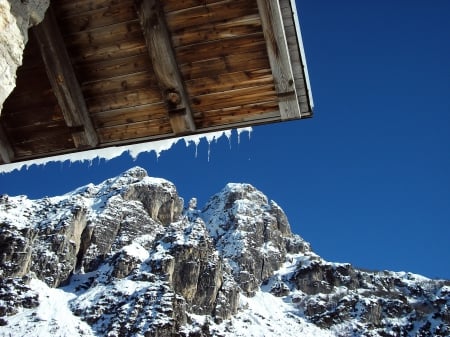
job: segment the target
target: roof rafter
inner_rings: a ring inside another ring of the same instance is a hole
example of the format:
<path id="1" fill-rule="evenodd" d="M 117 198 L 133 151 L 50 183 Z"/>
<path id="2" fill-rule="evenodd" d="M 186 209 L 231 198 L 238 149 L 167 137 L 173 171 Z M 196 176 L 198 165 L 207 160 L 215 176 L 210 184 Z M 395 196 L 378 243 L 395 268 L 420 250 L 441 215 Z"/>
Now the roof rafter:
<path id="1" fill-rule="evenodd" d="M 140 21 L 153 67 L 159 86 L 168 109 L 168 113 L 173 132 L 176 134 L 182 134 L 194 131 L 196 129 L 190 105 L 189 96 L 186 91 L 177 63 L 168 28 L 166 23 L 163 9 L 159 0 L 135 0 L 135 5 Z"/>
<path id="2" fill-rule="evenodd" d="M 286 35 L 284 28 L 279 0 L 257 0 L 260 15 L 270 63 L 275 83 L 275 89 L 277 93 L 279 101 L 278 102 L 282 120 L 297 119 L 301 117 L 300 107 L 297 98 L 294 75 L 291 65 Z"/>
<path id="3" fill-rule="evenodd" d="M 98 139 L 97 134 L 90 118 L 82 92 L 76 76 L 62 36 L 52 10 L 50 6 L 47 12 L 44 20 L 33 29 L 45 66 L 48 77 L 55 95 L 61 108 L 65 120 L 68 127 L 72 129 L 72 137 L 77 148 L 93 147 L 98 144 Z"/>

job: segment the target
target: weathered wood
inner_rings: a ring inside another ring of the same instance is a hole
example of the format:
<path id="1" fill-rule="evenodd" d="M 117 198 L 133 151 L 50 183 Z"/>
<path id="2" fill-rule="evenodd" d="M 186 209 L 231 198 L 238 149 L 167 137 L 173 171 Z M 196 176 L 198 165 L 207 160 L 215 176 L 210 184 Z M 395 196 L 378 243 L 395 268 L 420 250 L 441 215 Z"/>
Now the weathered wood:
<path id="1" fill-rule="evenodd" d="M 217 2 L 224 1 L 222 0 L 165 0 L 164 3 L 164 10 L 167 12 L 183 10 L 189 8 L 199 6 L 203 6 Z"/>
<path id="2" fill-rule="evenodd" d="M 291 0 L 280 0 L 280 5 L 282 13 L 283 22 L 286 34 L 288 47 L 290 55 L 291 66 L 293 70 L 297 95 L 299 102 L 302 117 L 310 117 L 312 114 L 312 98 L 310 95 L 305 72 L 307 71 L 305 61 L 301 53 L 300 44 L 302 43 L 299 30 L 297 26 L 299 24 L 295 17 L 296 13 Z"/>
<path id="3" fill-rule="evenodd" d="M 0 125 L 0 158 L 2 159 L 3 163 L 9 163 L 13 161 L 14 157 L 14 151 L 9 141 L 6 133 L 1 124 Z"/>
<path id="4" fill-rule="evenodd" d="M 70 133 L 67 129 L 66 132 L 55 133 L 42 138 L 37 139 L 33 140 L 25 141 L 15 144 L 16 154 L 16 159 L 18 160 L 31 159 L 35 157 L 39 157 L 51 155 L 58 154 L 62 152 L 73 151 L 74 147 L 73 140 Z"/>
<path id="5" fill-rule="evenodd" d="M 260 86 L 245 88 L 216 93 L 197 96 L 192 99 L 194 108 L 196 112 L 199 111 L 215 110 L 255 103 L 262 101 L 277 100 L 276 94 L 272 84 Z"/>
<path id="6" fill-rule="evenodd" d="M 134 9 L 133 2 L 129 1 L 121 1 L 120 3 L 102 8 L 86 12 L 79 15 L 61 19 L 62 34 L 66 35 L 85 31 L 89 31 L 106 26 L 129 21 L 136 19 L 136 13 Z"/>
<path id="7" fill-rule="evenodd" d="M 105 95 L 93 96 L 86 99 L 86 103 L 89 108 L 89 110 L 92 114 L 104 111 L 124 108 L 148 104 L 156 103 L 161 101 L 161 94 L 159 89 L 153 90 L 150 88 L 143 88 L 135 90 L 125 91 L 117 93 L 109 94 Z"/>
<path id="8" fill-rule="evenodd" d="M 208 59 L 200 61 L 182 65 L 181 70 L 186 81 L 210 76 L 212 74 L 216 75 L 216 76 L 232 72 L 247 71 L 262 69 L 270 69 L 270 65 L 266 53 L 256 52 L 251 53 L 244 53 L 228 55 L 211 59 Z"/>
<path id="9" fill-rule="evenodd" d="M 259 13 L 255 1 L 243 0 L 226 0 L 215 3 L 209 4 L 208 3 L 193 7 L 180 11 L 171 12 L 167 13 L 167 22 L 172 32 L 177 32 L 182 29 L 191 28 L 195 29 L 202 26 L 202 25 L 215 23 L 234 18 Z"/>
<path id="10" fill-rule="evenodd" d="M 148 88 L 152 90 L 158 89 L 158 85 L 154 76 L 148 72 L 139 72 L 110 78 L 102 79 L 95 81 L 87 82 L 82 85 L 82 90 L 85 96 L 97 96 L 107 94 L 119 93 L 124 91 L 141 89 Z"/>
<path id="11" fill-rule="evenodd" d="M 270 69 L 257 69 L 253 70 L 236 72 L 220 74 L 219 75 L 207 77 L 186 81 L 186 86 L 189 93 L 193 96 L 203 95 L 205 94 L 216 93 L 248 87 L 272 84 L 273 82 L 273 78 Z"/>
<path id="12" fill-rule="evenodd" d="M 123 76 L 131 73 L 135 73 L 145 71 L 152 71 L 152 67 L 147 50 L 145 47 L 145 54 L 139 54 L 128 57 L 120 58 L 116 59 L 116 58 L 93 63 L 84 63 L 74 67 L 81 83 L 93 81 L 98 81 L 119 76 Z"/>
<path id="13" fill-rule="evenodd" d="M 233 116 L 228 115 L 220 116 L 216 118 L 212 119 L 206 119 L 202 124 L 202 131 L 204 132 L 221 130 L 236 127 L 240 128 L 242 127 L 259 125 L 272 122 L 280 122 L 278 109 L 277 105 L 275 109 L 268 112 L 262 112 L 256 116 L 241 115 Z"/>
<path id="14" fill-rule="evenodd" d="M 278 101 L 267 101 L 265 102 L 259 102 L 250 104 L 246 104 L 230 108 L 226 108 L 215 110 L 211 110 L 200 113 L 195 117 L 198 124 L 202 127 L 209 127 L 215 125 L 220 125 L 224 123 L 235 123 L 243 120 L 250 121 L 258 119 L 265 115 L 264 119 L 268 116 L 273 117 L 279 116 L 278 107 Z"/>
<path id="15" fill-rule="evenodd" d="M 89 116 L 83 96 L 72 66 L 55 18 L 51 9 L 47 11 L 44 21 L 34 28 L 34 33 L 39 45 L 42 57 L 44 61 L 47 73 L 54 92 L 63 113 L 67 126 L 72 127 L 84 126 L 84 131 L 74 133 L 73 138 L 75 146 L 79 148 L 88 146 L 92 147 L 98 145 L 98 138 Z"/>
<path id="16" fill-rule="evenodd" d="M 181 64 L 196 62 L 202 60 L 206 60 L 219 57 L 225 55 L 242 53 L 243 49 L 248 53 L 255 52 L 259 52 L 264 55 L 266 54 L 264 50 L 265 46 L 265 42 L 263 34 L 259 32 L 254 34 L 227 39 L 208 41 L 191 46 L 181 47 L 176 49 L 177 58 Z M 194 48 L 196 52 L 192 52 Z"/>
<path id="17" fill-rule="evenodd" d="M 46 69 L 40 53 L 42 42 L 37 43 L 32 33 L 25 50 L 23 66 L 19 68 L 15 92 L 5 101 L 1 122 L 14 153 L 11 162 L 71 152 L 75 150 L 74 139 L 80 136 L 86 137 L 84 124 L 73 120 L 82 116 L 77 109 L 68 114 L 59 107 L 61 99 L 65 99 L 65 89 L 72 96 L 71 82 L 64 77 L 68 68 L 80 91 L 80 95 L 88 112 L 87 117 L 99 141 L 97 147 L 130 144 L 173 137 L 177 134 L 193 134 L 270 123 L 300 117 L 291 113 L 297 104 L 302 117 L 309 116 L 311 110 L 306 70 L 294 15 L 293 0 L 54 0 L 52 4 L 64 42 L 54 38 L 55 29 L 46 30 L 41 39 L 45 41 Z M 70 55 L 62 66 L 60 60 L 63 53 Z M 0 152 L 0 164 L 5 163 L 3 156 Z M 65 72 L 57 73 L 61 66 Z M 46 75 L 53 70 L 53 76 Z"/>
<path id="18" fill-rule="evenodd" d="M 78 15 L 84 12 L 101 9 L 110 6 L 119 4 L 120 2 L 124 2 L 124 0 L 80 0 L 76 1 L 70 0 L 58 0 L 57 12 L 55 13 L 59 16 L 64 17 Z"/>
<path id="19" fill-rule="evenodd" d="M 153 120 L 151 121 L 147 121 L 136 123 L 131 124 L 125 128 L 120 126 L 116 127 L 103 128 L 99 129 L 99 134 L 101 141 L 107 143 L 112 142 L 121 141 L 146 137 L 160 135 L 170 135 L 172 132 L 171 122 L 164 123 L 164 120 Z"/>
<path id="20" fill-rule="evenodd" d="M 160 1 L 156 0 L 135 0 L 137 10 L 143 30 L 148 50 L 156 77 L 165 101 L 167 105 L 174 134 L 182 134 L 196 130 L 189 102 L 189 97 L 185 89 L 172 46 L 169 32 L 166 24 L 163 10 Z"/>
<path id="21" fill-rule="evenodd" d="M 56 121 L 49 123 L 49 127 L 43 127 L 39 125 L 29 125 L 17 128 L 9 128 L 8 133 L 9 139 L 12 145 L 13 144 L 34 141 L 46 138 L 53 135 L 66 134 L 70 129 L 66 127 L 64 120 L 59 122 Z"/>
<path id="22" fill-rule="evenodd" d="M 142 54 L 147 51 L 144 40 L 141 38 L 134 38 L 134 39 L 118 41 L 115 43 L 109 43 L 102 45 L 88 47 L 83 49 L 73 48 L 69 49 L 74 63 L 78 64 L 82 62 L 99 62 L 109 60 L 112 58 L 123 58 Z"/>
<path id="23" fill-rule="evenodd" d="M 25 108 L 27 109 L 21 110 L 17 109 L 12 112 L 8 111 L 1 116 L 4 128 L 18 128 L 30 125 L 34 125 L 38 126 L 47 127 L 50 123 L 64 121 L 64 119 L 58 105 L 56 104 L 45 104 L 33 106 L 32 111 L 30 111 L 30 107 Z"/>
<path id="24" fill-rule="evenodd" d="M 92 117 L 95 124 L 98 128 L 108 127 L 113 126 L 118 126 L 120 125 L 124 126 L 128 124 L 156 119 L 168 119 L 166 107 L 164 103 L 159 102 L 157 103 L 131 107 L 106 111 L 95 114 Z"/>
<path id="25" fill-rule="evenodd" d="M 203 41 L 224 39 L 246 35 L 257 33 L 261 31 L 261 21 L 258 13 L 234 18 L 211 24 L 205 24 L 200 27 L 196 27 L 191 29 L 186 29 L 180 30 L 172 35 L 172 38 L 175 48 L 204 42 Z"/>
<path id="26" fill-rule="evenodd" d="M 266 44 L 268 54 L 274 78 L 275 86 L 277 92 L 279 96 L 279 103 L 280 115 L 283 120 L 301 118 L 301 113 L 296 92 L 294 75 L 291 68 L 289 52 L 287 45 L 286 37 L 284 29 L 279 0 L 257 0 L 258 6 L 260 13 Z"/>
<path id="27" fill-rule="evenodd" d="M 90 46 L 99 46 L 107 44 L 113 44 L 125 40 L 132 40 L 138 38 L 142 38 L 142 30 L 138 19 L 137 18 L 133 21 L 121 22 L 116 24 L 103 27 L 90 31 L 82 31 L 78 33 L 71 34 L 64 38 L 67 48 L 74 48 L 83 49 Z"/>

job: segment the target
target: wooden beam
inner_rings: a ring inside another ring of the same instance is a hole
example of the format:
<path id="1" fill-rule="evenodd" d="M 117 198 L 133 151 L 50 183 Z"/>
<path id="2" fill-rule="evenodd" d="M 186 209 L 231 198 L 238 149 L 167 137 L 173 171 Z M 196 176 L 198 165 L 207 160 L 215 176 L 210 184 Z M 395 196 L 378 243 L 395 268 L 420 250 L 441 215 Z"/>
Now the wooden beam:
<path id="1" fill-rule="evenodd" d="M 292 70 L 287 42 L 279 1 L 280 0 L 257 0 L 260 15 L 270 63 L 275 83 L 275 89 L 278 96 L 280 113 L 282 120 L 295 119 L 301 118 L 301 114 L 296 92 L 294 75 Z"/>
<path id="2" fill-rule="evenodd" d="M 165 19 L 165 15 L 160 1 L 156 0 L 135 0 L 135 4 L 146 42 L 147 47 L 157 80 L 167 107 L 172 129 L 175 134 L 183 134 L 195 131 L 195 125 L 189 101 L 189 96 L 186 91 L 182 77 L 178 67 L 168 28 Z"/>
<path id="3" fill-rule="evenodd" d="M 9 163 L 13 161 L 14 157 L 14 151 L 9 141 L 6 133 L 2 125 L 0 125 L 0 157 L 4 164 L 5 163 Z"/>
<path id="4" fill-rule="evenodd" d="M 43 21 L 33 29 L 46 69 L 47 74 L 53 90 L 61 109 L 65 120 L 68 127 L 73 128 L 72 137 L 77 148 L 93 147 L 98 144 L 98 137 L 89 115 L 83 95 L 64 42 L 54 15 L 50 7 Z"/>

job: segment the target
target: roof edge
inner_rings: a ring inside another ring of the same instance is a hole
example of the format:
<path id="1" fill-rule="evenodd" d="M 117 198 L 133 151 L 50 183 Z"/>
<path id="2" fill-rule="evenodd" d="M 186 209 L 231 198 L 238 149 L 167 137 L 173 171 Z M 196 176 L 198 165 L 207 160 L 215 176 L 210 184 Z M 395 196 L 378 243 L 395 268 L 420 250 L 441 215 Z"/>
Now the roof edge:
<path id="1" fill-rule="evenodd" d="M 311 87 L 308 68 L 306 60 L 306 57 L 303 42 L 300 26 L 299 17 L 297 8 L 295 0 L 290 0 L 293 17 L 296 31 L 297 35 L 298 43 L 302 61 L 303 59 L 303 64 L 305 76 L 305 81 L 307 86 L 307 90 L 311 107 L 312 110 L 314 107 L 314 102 Z"/>

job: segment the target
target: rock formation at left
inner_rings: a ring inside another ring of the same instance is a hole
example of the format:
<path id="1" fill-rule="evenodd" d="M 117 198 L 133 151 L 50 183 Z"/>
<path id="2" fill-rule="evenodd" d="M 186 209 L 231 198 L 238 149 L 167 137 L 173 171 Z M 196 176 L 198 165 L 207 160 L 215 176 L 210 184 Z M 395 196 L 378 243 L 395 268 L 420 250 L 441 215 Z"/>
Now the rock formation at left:
<path id="1" fill-rule="evenodd" d="M 50 0 L 0 0 L 0 115 L 2 109 L 3 103 L 15 87 L 16 79 L 16 70 L 22 64 L 23 54 L 28 38 L 28 29 L 42 21 L 49 4 Z"/>

